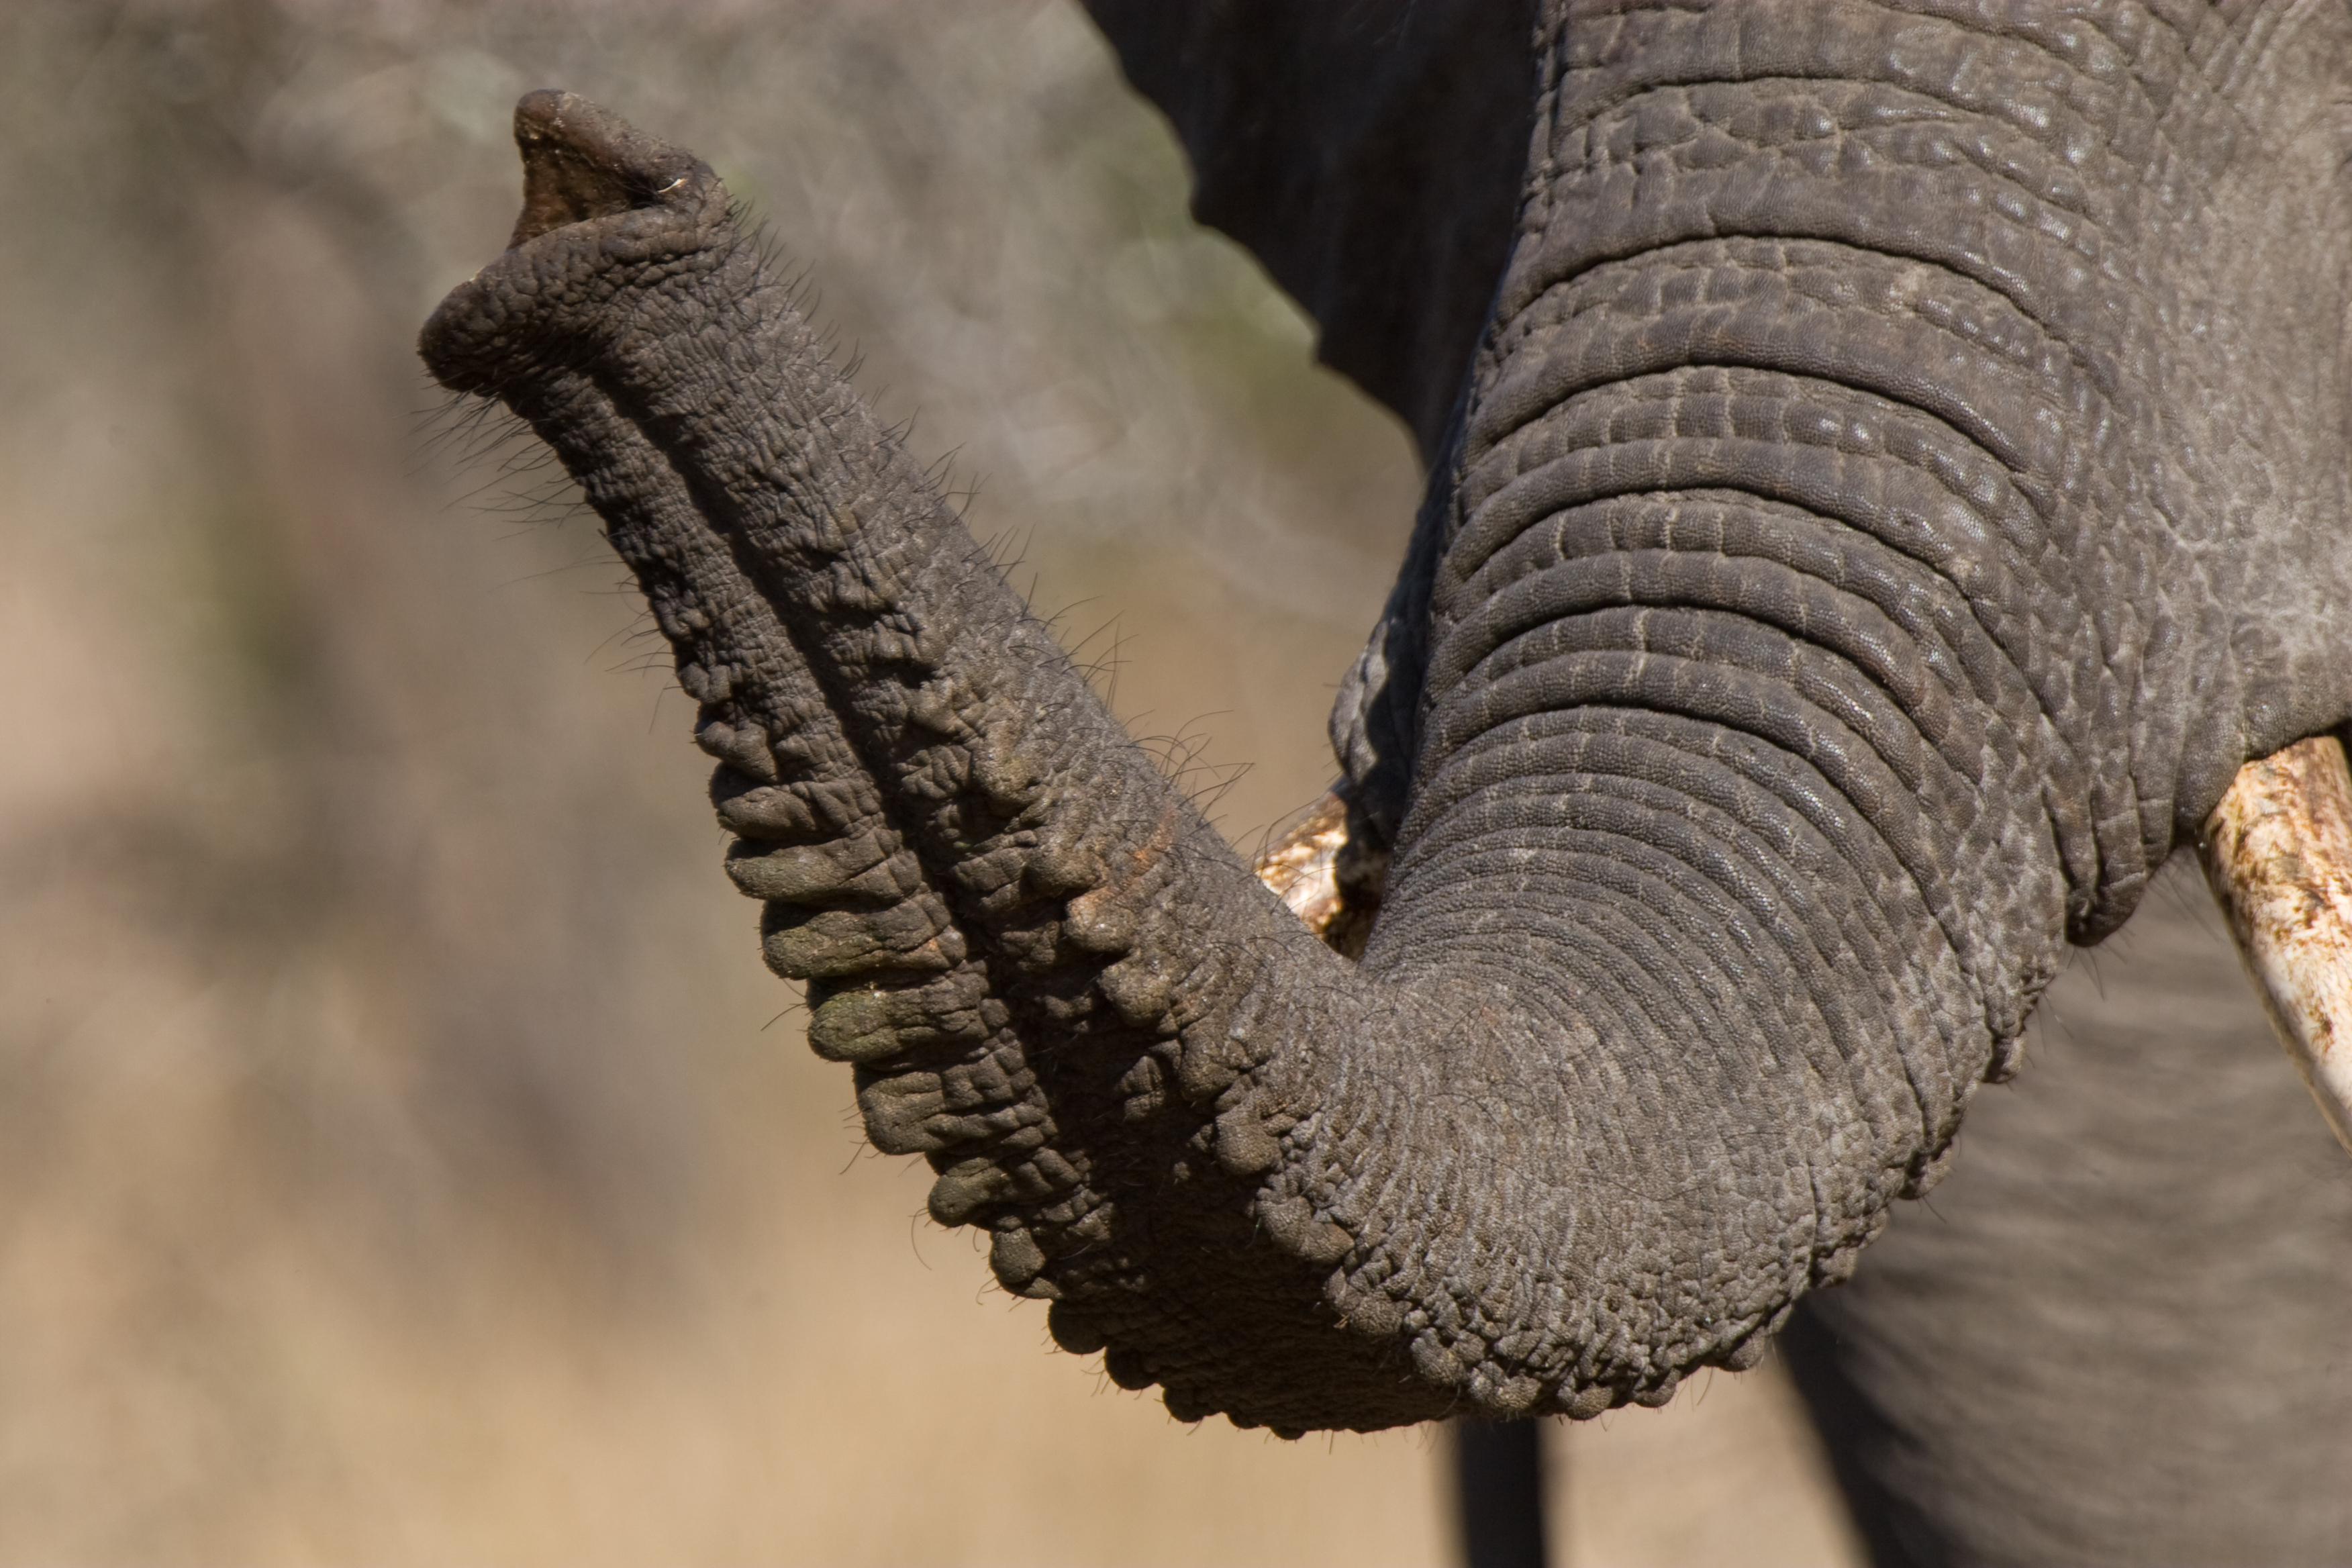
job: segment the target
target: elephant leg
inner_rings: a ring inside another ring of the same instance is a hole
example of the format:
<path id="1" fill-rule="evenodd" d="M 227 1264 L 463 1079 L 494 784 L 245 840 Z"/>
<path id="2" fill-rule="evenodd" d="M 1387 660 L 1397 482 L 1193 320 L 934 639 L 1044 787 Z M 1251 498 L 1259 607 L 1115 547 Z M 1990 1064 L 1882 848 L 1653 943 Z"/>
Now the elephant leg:
<path id="1" fill-rule="evenodd" d="M 1848 1286 L 1809 1298 L 1782 1342 L 1878 1563 L 2334 1563 L 2352 1560 L 2352 1163 L 2334 1142 L 2252 999 L 2222 921 L 2186 858 L 2177 858 L 2125 932 L 2050 987 L 2026 1069 L 2012 1088 L 1981 1093 L 1969 1110 L 1954 1171 L 1926 1203 L 1905 1205 Z"/>
<path id="2" fill-rule="evenodd" d="M 1452 1424 L 1452 1453 L 1461 1559 L 1466 1568 L 1542 1568 L 1548 1558 L 1544 1494 L 1544 1438 L 1547 1424 L 1538 1420 L 1493 1421 L 1465 1419 Z"/>

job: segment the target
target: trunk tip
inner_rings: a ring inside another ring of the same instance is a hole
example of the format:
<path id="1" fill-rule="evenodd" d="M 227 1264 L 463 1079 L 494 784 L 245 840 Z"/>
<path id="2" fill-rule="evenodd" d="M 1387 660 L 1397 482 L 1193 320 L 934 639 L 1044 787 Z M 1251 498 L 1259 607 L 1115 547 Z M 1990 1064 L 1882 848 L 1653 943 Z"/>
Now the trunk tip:
<path id="1" fill-rule="evenodd" d="M 637 130 L 620 117 L 573 93 L 545 88 L 522 96 L 514 111 L 514 136 L 524 164 L 524 202 L 508 247 L 509 250 L 567 225 L 638 209 L 698 200 L 715 178 L 699 160 Z"/>

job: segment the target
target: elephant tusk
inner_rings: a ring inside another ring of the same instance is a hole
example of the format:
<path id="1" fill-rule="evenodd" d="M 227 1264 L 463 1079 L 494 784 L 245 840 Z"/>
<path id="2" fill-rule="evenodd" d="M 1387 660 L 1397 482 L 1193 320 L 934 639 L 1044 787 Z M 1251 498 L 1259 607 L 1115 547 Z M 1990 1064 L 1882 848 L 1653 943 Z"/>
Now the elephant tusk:
<path id="1" fill-rule="evenodd" d="M 1271 840 L 1251 863 L 1255 874 L 1318 937 L 1329 942 L 1329 931 L 1345 908 L 1337 876 L 1337 857 L 1347 839 L 1346 805 L 1337 792 L 1327 792 L 1297 824 L 1278 838 Z"/>
<path id="2" fill-rule="evenodd" d="M 1340 877 L 1340 858 L 1349 847 L 1348 803 L 1336 787 L 1323 795 L 1290 830 L 1272 841 L 1253 859 L 1252 868 L 1261 881 L 1325 943 L 1351 960 L 1361 954 L 1377 905 L 1367 909 L 1362 894 L 1351 898 Z"/>
<path id="3" fill-rule="evenodd" d="M 2243 766 L 2206 824 L 2200 851 L 2209 883 L 2228 917 L 2242 959 L 2276 1030 L 2339 1141 L 2352 1152 L 2352 776 L 2342 743 L 2331 735 L 2306 740 Z"/>

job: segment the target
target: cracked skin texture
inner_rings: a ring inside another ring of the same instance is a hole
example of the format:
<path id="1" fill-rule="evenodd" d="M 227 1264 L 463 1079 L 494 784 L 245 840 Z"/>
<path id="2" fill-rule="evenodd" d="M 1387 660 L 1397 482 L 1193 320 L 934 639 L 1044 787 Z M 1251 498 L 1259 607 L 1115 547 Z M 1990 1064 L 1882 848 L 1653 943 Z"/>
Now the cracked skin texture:
<path id="1" fill-rule="evenodd" d="M 1359 834 L 1393 854 L 1379 923 L 1357 968 L 1318 945 L 1133 746 L 823 353 L 706 167 L 573 98 L 535 93 L 517 111 L 528 190 L 515 244 L 435 313 L 423 351 L 445 385 L 506 400 L 578 476 L 677 653 L 740 887 L 762 900 L 770 964 L 810 986 L 814 1048 L 853 1065 L 870 1137 L 932 1163 L 936 1216 L 985 1228 L 1004 1286 L 1050 1302 L 1055 1337 L 1192 1419 L 1217 1412 L 1281 1431 L 1663 1402 L 1694 1367 L 1750 1365 L 1804 1291 L 1845 1278 L 1895 1200 L 1937 1180 L 1973 1087 L 2013 1069 L 2023 1020 L 2073 940 L 2111 931 L 2243 760 L 2345 718 L 2344 559 L 2310 548 L 2344 519 L 2342 321 L 2288 308 L 2265 247 L 2285 212 L 2309 235 L 2347 226 L 2326 184 L 2343 127 L 2306 116 L 2287 157 L 2256 133 L 2344 75 L 2340 36 L 2236 51 L 2128 7 L 2059 26 L 2030 6 L 1549 9 L 1539 20 L 1533 139 L 1512 248 L 1396 595 L 1334 717 Z M 2228 443 L 2196 423 L 2218 399 L 2233 416 Z"/>

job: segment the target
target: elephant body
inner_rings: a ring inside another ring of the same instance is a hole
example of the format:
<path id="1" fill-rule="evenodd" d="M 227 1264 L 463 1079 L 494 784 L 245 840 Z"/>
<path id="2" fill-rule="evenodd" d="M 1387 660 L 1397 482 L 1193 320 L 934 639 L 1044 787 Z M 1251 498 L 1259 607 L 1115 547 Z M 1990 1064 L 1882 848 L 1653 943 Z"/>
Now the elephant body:
<path id="1" fill-rule="evenodd" d="M 509 251 L 436 312 L 424 351 L 445 384 L 504 398 L 579 476 L 674 645 L 772 967 L 811 983 L 814 1046 L 855 1066 L 870 1137 L 934 1164 L 933 1215 L 985 1227 L 1005 1287 L 1050 1302 L 1054 1335 L 1172 1409 L 1289 1430 L 1662 1403 L 1694 1367 L 1751 1365 L 1800 1307 L 1790 1349 L 1874 1550 L 1889 1562 L 2325 1553 L 2352 1546 L 2347 1502 L 2347 1173 L 2242 1000 L 2202 1018 L 2227 946 L 2179 914 L 2147 932 L 2153 983 L 2070 1014 L 1998 1110 L 1976 1088 L 2019 1073 L 2027 1018 L 2076 944 L 2116 932 L 2245 760 L 2343 722 L 2352 706 L 2347 434 L 2352 17 L 2335 8 L 2004 5 L 1345 5 L 1280 12 L 1097 4 L 1133 80 L 1169 108 L 1201 174 L 1200 213 L 1244 239 L 1325 324 L 1324 352 L 1415 426 L 1433 481 L 1398 586 L 1333 715 L 1353 852 L 1383 901 L 1360 968 L 1320 948 L 1139 754 L 824 357 L 703 166 L 569 98 L 525 100 L 526 206 Z M 1934 1188 L 1959 1148 L 1963 1173 L 1871 1251 L 1895 1200 Z"/>
<path id="2" fill-rule="evenodd" d="M 1847 1287 L 1807 1299 L 1781 1342 L 1876 1563 L 2339 1563 L 2352 1554 L 2352 1180 L 2244 982 L 2232 944 L 2193 868 L 2177 859 L 2125 930 L 2054 984 L 2043 1000 L 2029 1058 L 2016 1083 L 1972 1106 L 1951 1175 L 1923 1203 L 1903 1205 Z"/>
<path id="3" fill-rule="evenodd" d="M 2352 1561 L 2352 1174 L 2279 1053 L 2221 920 L 2186 864 L 2177 860 L 2126 931 L 2059 980 L 2042 1005 L 2040 1037 L 2014 1091 L 1979 1099 L 1959 1137 L 1962 1154 L 1929 1205 L 1904 1205 L 1844 1288 L 1807 1298 L 1781 1340 L 1874 1560 L 1882 1563 Z M 1134 83 L 1168 113 L 1193 162 L 1196 215 L 1250 246 L 1321 323 L 1323 356 L 1405 417 L 1433 458 L 1493 291 L 1464 257 L 1504 265 L 1523 166 L 1532 107 L 1491 84 L 1537 74 L 1532 9 L 1472 3 L 1247 8 L 1091 1 Z M 1360 216 L 1365 184 L 1409 210 Z"/>

